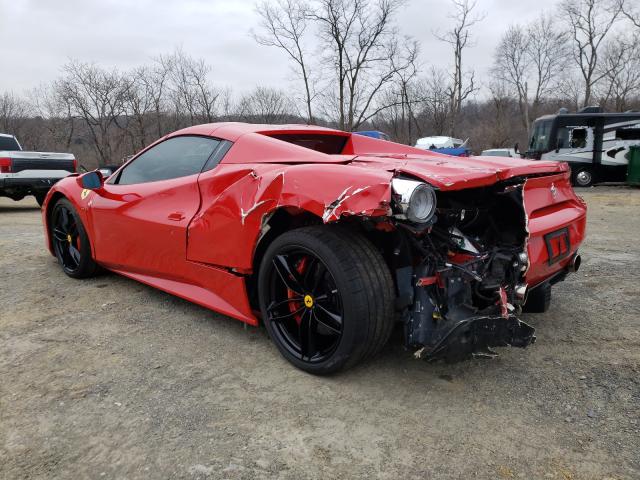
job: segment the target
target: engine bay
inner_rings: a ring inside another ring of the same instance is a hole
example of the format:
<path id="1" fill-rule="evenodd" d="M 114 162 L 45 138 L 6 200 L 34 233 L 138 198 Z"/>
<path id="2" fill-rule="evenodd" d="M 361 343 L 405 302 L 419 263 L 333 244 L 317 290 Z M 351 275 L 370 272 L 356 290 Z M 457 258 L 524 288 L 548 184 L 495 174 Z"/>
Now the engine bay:
<path id="1" fill-rule="evenodd" d="M 534 329 L 518 319 L 525 297 L 526 287 L 524 277 L 529 265 L 527 254 L 527 221 L 523 203 L 523 183 L 496 185 L 492 187 L 439 193 L 436 213 L 430 226 L 421 232 L 405 227 L 400 228 L 405 250 L 394 252 L 397 259 L 404 258 L 405 264 L 396 269 L 407 347 L 417 348 L 416 356 L 430 359 L 442 357 L 454 361 L 473 355 L 494 355 L 491 347 L 512 345 L 523 347 L 535 341 Z"/>

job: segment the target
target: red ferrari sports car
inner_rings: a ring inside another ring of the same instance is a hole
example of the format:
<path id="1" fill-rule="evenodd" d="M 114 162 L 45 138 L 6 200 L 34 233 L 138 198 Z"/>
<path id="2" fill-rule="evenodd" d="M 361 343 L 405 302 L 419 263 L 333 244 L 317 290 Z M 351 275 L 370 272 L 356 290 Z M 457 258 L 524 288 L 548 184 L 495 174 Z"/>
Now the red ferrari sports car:
<path id="1" fill-rule="evenodd" d="M 256 326 L 261 320 L 283 356 L 297 367 L 319 375 L 349 367 L 381 350 L 397 321 L 403 323 L 405 344 L 421 358 L 455 360 L 475 355 L 491 355 L 495 346 L 527 346 L 535 340 L 534 329 L 517 318 L 522 310 L 545 311 L 549 305 L 552 285 L 580 266 L 577 250 L 585 235 L 586 206 L 571 188 L 567 164 L 488 157 L 450 157 L 378 139 L 315 126 L 285 126 L 220 123 L 190 127 L 165 136 L 139 153 L 105 180 L 99 171 L 70 176 L 57 183 L 48 193 L 42 211 L 47 246 L 69 277 L 82 278 L 96 274 L 101 267 L 137 280 Z"/>

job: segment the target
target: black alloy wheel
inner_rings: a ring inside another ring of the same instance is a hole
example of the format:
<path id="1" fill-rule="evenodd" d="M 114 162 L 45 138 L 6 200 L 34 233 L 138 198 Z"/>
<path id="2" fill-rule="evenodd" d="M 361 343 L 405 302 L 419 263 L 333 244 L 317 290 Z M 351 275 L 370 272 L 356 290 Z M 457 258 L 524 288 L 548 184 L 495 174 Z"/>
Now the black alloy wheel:
<path id="1" fill-rule="evenodd" d="M 342 301 L 333 277 L 323 262 L 312 251 L 296 246 L 290 246 L 280 250 L 272 259 L 271 277 L 269 294 L 270 302 L 266 310 L 275 338 L 294 356 L 302 361 L 316 363 L 324 361 L 335 351 L 343 332 L 343 312 Z"/>
<path id="2" fill-rule="evenodd" d="M 260 303 L 263 320 L 270 336 L 284 357 L 299 368 L 314 374 L 326 374 L 348 367 L 378 352 L 389 338 L 393 325 L 393 285 L 389 270 L 379 252 L 362 236 L 339 228 L 314 226 L 289 231 L 276 238 L 266 251 L 261 263 L 258 282 Z"/>
<path id="3" fill-rule="evenodd" d="M 75 209 L 68 200 L 62 199 L 55 204 L 50 219 L 50 233 L 54 251 L 57 258 L 65 273 L 74 278 L 84 278 L 94 275 L 98 268 L 91 256 L 91 247 L 84 227 Z"/>

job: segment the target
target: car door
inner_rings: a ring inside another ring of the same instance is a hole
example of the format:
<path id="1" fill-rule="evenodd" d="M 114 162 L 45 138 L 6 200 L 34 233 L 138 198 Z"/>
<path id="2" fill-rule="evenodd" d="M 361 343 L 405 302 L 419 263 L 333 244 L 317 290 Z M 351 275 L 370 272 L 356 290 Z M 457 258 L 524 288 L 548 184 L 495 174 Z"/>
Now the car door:
<path id="1" fill-rule="evenodd" d="M 205 164 L 219 145 L 220 141 L 209 137 L 193 136 L 180 136 L 167 139 L 155 145 L 135 158 L 105 184 L 102 190 L 95 192 L 90 203 L 90 211 L 94 234 L 94 247 L 96 260 L 110 268 L 178 280 L 185 278 L 187 230 L 190 221 L 199 209 L 200 197 L 197 179 Z"/>

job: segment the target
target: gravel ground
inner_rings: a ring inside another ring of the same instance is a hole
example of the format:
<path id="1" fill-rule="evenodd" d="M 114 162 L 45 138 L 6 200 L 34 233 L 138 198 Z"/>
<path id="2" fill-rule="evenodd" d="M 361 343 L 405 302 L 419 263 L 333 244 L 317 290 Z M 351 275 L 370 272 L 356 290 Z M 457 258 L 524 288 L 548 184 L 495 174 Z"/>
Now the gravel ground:
<path id="1" fill-rule="evenodd" d="M 638 285 L 640 274 L 640 189 L 601 187 L 581 191 L 589 205 L 589 229 L 580 272 L 554 287 L 552 308 L 548 313 L 524 316 L 537 329 L 538 343 L 527 349 L 502 349 L 497 359 L 470 361 L 453 365 L 415 361 L 396 335 L 378 359 L 332 378 L 317 378 L 292 368 L 282 359 L 262 329 L 244 328 L 241 323 L 113 274 L 81 282 L 66 277 L 44 247 L 39 212 L 34 200 L 0 202 L 0 478 L 186 478 L 371 478 L 640 479 L 640 307 Z"/>

